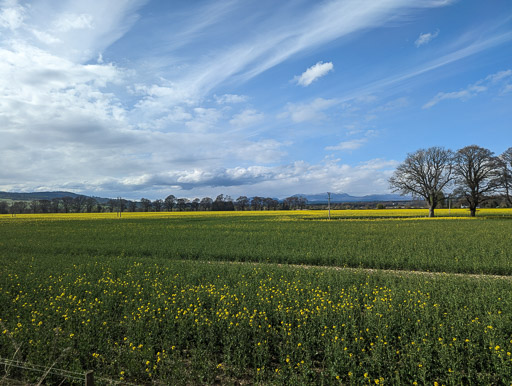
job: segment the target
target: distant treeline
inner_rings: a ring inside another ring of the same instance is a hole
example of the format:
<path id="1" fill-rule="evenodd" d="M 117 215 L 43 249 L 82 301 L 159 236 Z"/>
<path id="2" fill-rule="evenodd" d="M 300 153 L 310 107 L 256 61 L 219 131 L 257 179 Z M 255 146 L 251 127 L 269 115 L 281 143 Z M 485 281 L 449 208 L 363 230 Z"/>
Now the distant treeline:
<path id="1" fill-rule="evenodd" d="M 234 200 L 228 195 L 221 194 L 214 199 L 209 197 L 190 199 L 180 198 L 170 195 L 164 199 L 150 200 L 142 197 L 140 201 L 129 200 L 120 198 L 116 199 L 110 199 L 102 203 L 95 198 L 79 195 L 74 197 L 68 196 L 54 198 L 50 200 L 43 199 L 28 201 L 14 201 L 10 203 L 6 201 L 0 201 L 0 214 L 55 213 L 90 213 L 113 212 L 151 212 L 174 211 L 242 211 L 327 209 L 327 203 L 311 203 L 304 197 L 296 196 L 288 197 L 283 200 L 278 200 L 273 198 L 256 196 L 250 198 L 243 195 Z M 330 207 L 334 210 L 364 209 L 405 208 L 424 208 L 428 206 L 421 200 L 414 201 L 386 202 L 361 202 L 331 203 Z M 447 207 L 464 207 L 464 200 L 460 198 L 449 198 L 441 197 L 437 208 Z M 481 206 L 491 208 L 498 207 L 509 207 L 506 197 L 497 196 L 486 202 Z"/>
<path id="2" fill-rule="evenodd" d="M 104 203 L 100 202 L 92 197 L 78 195 L 74 197 L 68 196 L 28 201 L 15 201 L 11 203 L 7 201 L 0 201 L 0 214 L 35 213 L 66 213 L 121 212 L 150 212 L 173 211 L 202 211 L 267 210 L 285 210 L 306 209 L 308 203 L 306 198 L 294 196 L 282 200 L 266 197 L 257 196 L 250 198 L 243 196 L 233 199 L 228 195 L 220 194 L 214 199 L 208 197 L 191 199 L 185 198 L 177 198 L 172 194 L 163 199 L 152 200 L 142 197 L 139 202 L 120 198 L 116 199 L 111 199 Z"/>

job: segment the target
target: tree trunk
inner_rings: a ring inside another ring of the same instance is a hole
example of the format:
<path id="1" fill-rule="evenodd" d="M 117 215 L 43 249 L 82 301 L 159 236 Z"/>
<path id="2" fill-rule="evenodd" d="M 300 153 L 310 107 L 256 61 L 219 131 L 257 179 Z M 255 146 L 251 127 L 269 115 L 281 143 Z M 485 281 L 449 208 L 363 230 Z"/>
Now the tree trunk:
<path id="1" fill-rule="evenodd" d="M 470 215 L 471 217 L 475 217 L 476 215 L 476 207 L 470 207 Z"/>
<path id="2" fill-rule="evenodd" d="M 434 213 L 434 209 L 436 209 L 432 206 L 430 206 L 429 209 L 429 217 L 435 217 Z"/>

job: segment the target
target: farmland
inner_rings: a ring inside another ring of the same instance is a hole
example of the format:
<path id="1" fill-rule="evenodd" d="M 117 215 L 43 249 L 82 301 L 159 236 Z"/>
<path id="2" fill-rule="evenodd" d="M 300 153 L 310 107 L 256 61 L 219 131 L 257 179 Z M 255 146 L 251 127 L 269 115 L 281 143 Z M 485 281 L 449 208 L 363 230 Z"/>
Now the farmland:
<path id="1" fill-rule="evenodd" d="M 117 218 L 116 214 L 74 215 L 25 215 L 0 217 L 0 357 L 81 373 L 91 369 L 99 377 L 123 383 L 241 383 L 408 384 L 512 383 L 512 280 L 511 210 L 482 210 L 474 220 L 463 210 L 436 213 L 452 217 L 425 219 L 426 211 L 333 211 L 331 221 L 326 221 L 326 213 L 313 211 L 225 213 L 136 213 Z M 10 366 L 6 371 L 8 377 L 37 381 L 42 374 Z M 58 375 L 47 374 L 49 383 L 61 381 Z M 392 270 L 420 271 L 424 274 L 397 273 Z"/>

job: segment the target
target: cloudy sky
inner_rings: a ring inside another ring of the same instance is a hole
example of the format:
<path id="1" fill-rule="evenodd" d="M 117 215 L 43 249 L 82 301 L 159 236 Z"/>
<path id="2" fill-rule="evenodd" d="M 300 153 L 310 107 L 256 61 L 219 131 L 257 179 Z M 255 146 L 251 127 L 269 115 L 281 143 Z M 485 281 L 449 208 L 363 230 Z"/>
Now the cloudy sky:
<path id="1" fill-rule="evenodd" d="M 268 0 L 184 1 L 99 0 L 77 1 L 27 1 L 5 0 L 0 3 L 0 191 L 64 190 L 106 197 L 163 198 L 169 194 L 191 198 L 223 194 L 284 197 L 297 193 L 343 192 L 358 195 L 389 192 L 387 179 L 406 153 L 436 145 L 456 149 L 476 143 L 499 154 L 512 145 L 512 3 L 508 0 L 404 0 L 272 1 Z"/>

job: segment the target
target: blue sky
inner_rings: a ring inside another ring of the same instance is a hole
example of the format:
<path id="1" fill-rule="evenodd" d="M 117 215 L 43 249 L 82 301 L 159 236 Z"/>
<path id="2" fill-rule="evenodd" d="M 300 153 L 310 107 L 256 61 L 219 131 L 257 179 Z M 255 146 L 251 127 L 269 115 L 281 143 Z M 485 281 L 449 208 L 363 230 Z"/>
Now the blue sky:
<path id="1" fill-rule="evenodd" d="M 512 145 L 512 2 L 507 0 L 477 1 L 410 0 L 326 1 L 31 1 L 3 0 L 0 9 L 0 190 L 13 191 L 65 190 L 106 197 L 163 198 L 169 194 L 191 198 L 221 194 L 284 197 L 295 193 L 343 192 L 360 195 L 389 192 L 388 177 L 408 153 L 431 146 L 442 146 L 455 150 L 475 143 L 499 154 Z"/>

